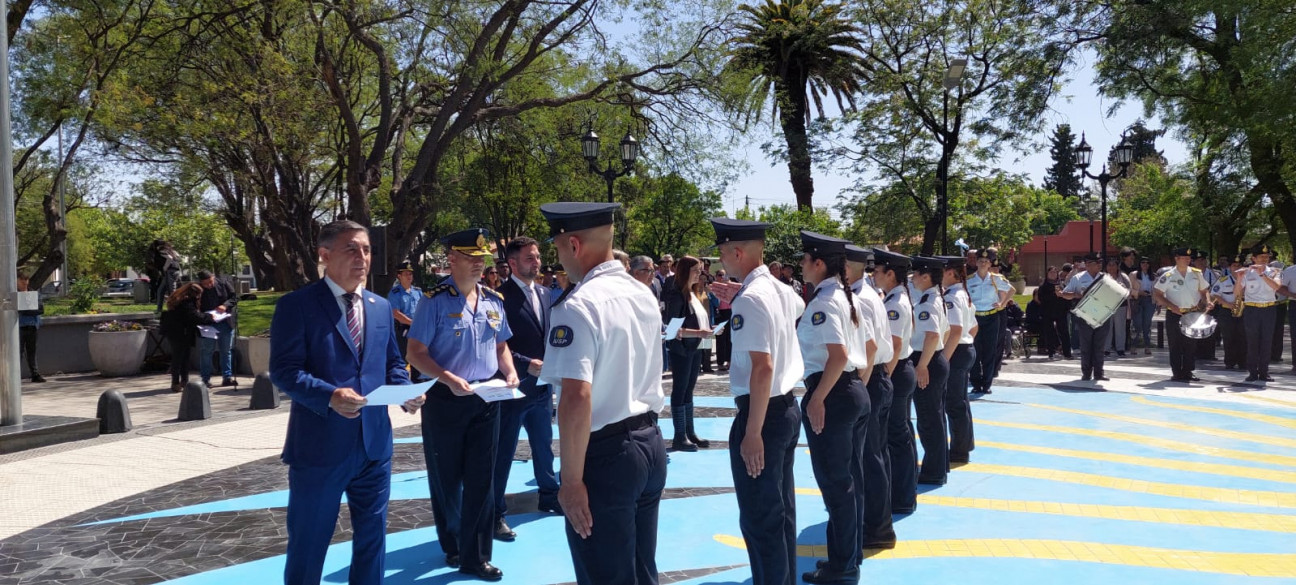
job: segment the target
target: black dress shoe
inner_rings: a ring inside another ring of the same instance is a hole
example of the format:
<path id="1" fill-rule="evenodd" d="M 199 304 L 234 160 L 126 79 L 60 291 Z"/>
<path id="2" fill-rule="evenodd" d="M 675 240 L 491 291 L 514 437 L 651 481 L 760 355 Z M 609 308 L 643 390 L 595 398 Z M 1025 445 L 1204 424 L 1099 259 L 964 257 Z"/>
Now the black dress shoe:
<path id="1" fill-rule="evenodd" d="M 1110 381 L 1110 378 L 1105 376 L 1106 375 L 1099 374 L 1094 377 L 1095 382 L 1096 381 Z"/>
<path id="2" fill-rule="evenodd" d="M 889 541 L 870 542 L 864 543 L 862 548 L 866 550 L 888 550 L 896 548 L 896 540 L 891 540 Z"/>
<path id="3" fill-rule="evenodd" d="M 983 394 L 992 394 L 992 390 L 991 389 L 987 387 L 980 392 Z"/>
<path id="4" fill-rule="evenodd" d="M 1090 381 L 1092 378 L 1090 374 L 1083 374 L 1080 380 L 1081 381 Z"/>
<path id="5" fill-rule="evenodd" d="M 805 583 L 820 584 L 855 583 L 859 582 L 859 572 L 858 568 L 853 567 L 845 571 L 837 571 L 829 569 L 825 566 L 817 569 L 811 572 L 803 573 L 802 579 Z"/>
<path id="6" fill-rule="evenodd" d="M 238 382 L 235 378 L 229 377 L 222 380 L 221 386 L 224 387 L 238 386 Z"/>
<path id="7" fill-rule="evenodd" d="M 45 378 L 38 374 L 34 374 L 31 378 L 31 383 L 42 383 L 47 382 Z"/>
<path id="8" fill-rule="evenodd" d="M 1246 377 L 1245 382 L 1253 382 L 1258 380 L 1260 378 L 1255 374 L 1251 374 Z"/>
<path id="9" fill-rule="evenodd" d="M 681 452 L 695 452 L 698 450 L 698 446 L 687 439 L 683 437 L 678 437 L 672 441 L 672 447 L 674 451 Z"/>
<path id="10" fill-rule="evenodd" d="M 942 486 L 946 484 L 948 480 L 942 479 L 926 479 L 920 476 L 917 480 L 917 483 L 921 485 L 927 485 Z"/>
<path id="11" fill-rule="evenodd" d="M 504 542 L 513 542 L 516 538 L 516 534 L 507 524 L 503 518 L 499 518 L 496 523 L 493 536 L 495 540 L 498 540 Z"/>
<path id="12" fill-rule="evenodd" d="M 458 554 L 445 554 L 445 562 L 448 567 L 455 568 L 459 567 L 460 562 Z"/>
<path id="13" fill-rule="evenodd" d="M 702 439 L 691 433 L 687 435 L 689 442 L 694 444 L 701 449 L 705 449 L 710 447 L 710 441 Z"/>
<path id="14" fill-rule="evenodd" d="M 970 462 L 970 455 L 953 455 L 951 454 L 948 458 L 949 463 L 953 464 L 956 463 L 964 464 Z"/>
<path id="15" fill-rule="evenodd" d="M 501 570 L 488 562 L 476 567 L 459 567 L 458 571 L 461 573 L 471 575 L 479 579 L 486 581 L 498 581 L 502 579 L 503 574 Z"/>
<path id="16" fill-rule="evenodd" d="M 905 515 L 912 514 L 917 510 L 914 508 L 893 508 L 892 515 Z"/>
<path id="17" fill-rule="evenodd" d="M 1260 377 L 1261 380 L 1268 382 L 1273 382 L 1274 378 L 1268 374 L 1263 375 L 1265 376 Z"/>
<path id="18" fill-rule="evenodd" d="M 1201 379 L 1195 375 L 1190 375 L 1188 379 L 1193 382 L 1200 381 Z"/>
<path id="19" fill-rule="evenodd" d="M 551 502 L 542 502 L 537 505 L 537 510 L 563 516 L 564 512 L 558 501 L 555 500 Z"/>

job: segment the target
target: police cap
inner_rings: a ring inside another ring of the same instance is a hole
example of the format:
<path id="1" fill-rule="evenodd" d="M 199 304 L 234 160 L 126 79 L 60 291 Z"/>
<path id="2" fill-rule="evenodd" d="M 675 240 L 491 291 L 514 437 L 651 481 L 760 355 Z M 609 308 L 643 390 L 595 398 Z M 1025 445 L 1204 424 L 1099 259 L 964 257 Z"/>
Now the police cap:
<path id="1" fill-rule="evenodd" d="M 719 245 L 730 242 L 751 241 L 766 241 L 766 231 L 771 224 L 756 221 L 733 219 L 720 217 L 710 219 L 716 235 L 715 245 Z"/>
<path id="2" fill-rule="evenodd" d="M 1228 257 L 1229 263 L 1231 264 L 1235 263 L 1241 265 L 1246 263 L 1247 257 L 1247 253 L 1240 253 L 1235 255 Z"/>
<path id="3" fill-rule="evenodd" d="M 848 261 L 863 263 L 868 264 L 873 262 L 874 254 L 872 250 L 859 247 L 853 244 L 845 244 L 845 253 Z"/>
<path id="4" fill-rule="evenodd" d="M 1100 254 L 1090 252 L 1083 257 L 1084 262 L 1101 262 L 1102 258 Z"/>
<path id="5" fill-rule="evenodd" d="M 1267 244 L 1258 244 L 1253 247 L 1251 251 L 1252 255 L 1257 255 L 1261 254 L 1272 255 L 1274 250 Z"/>
<path id="6" fill-rule="evenodd" d="M 1193 260 L 1202 259 L 1208 259 L 1209 255 L 1207 251 L 1202 249 L 1194 249 Z"/>
<path id="7" fill-rule="evenodd" d="M 966 266 L 966 258 L 963 256 L 937 256 L 936 258 L 943 262 L 945 268 L 952 269 Z"/>
<path id="8" fill-rule="evenodd" d="M 1190 247 L 1181 247 L 1173 250 L 1173 255 L 1177 257 L 1180 256 L 1186 256 L 1191 258 L 1195 256 L 1195 249 Z"/>
<path id="9" fill-rule="evenodd" d="M 874 248 L 874 254 L 875 264 L 879 267 L 888 267 L 894 269 L 907 269 L 912 265 L 909 257 L 904 255 L 895 253 L 880 249 Z"/>
<path id="10" fill-rule="evenodd" d="M 405 271 L 413 272 L 413 264 L 410 260 L 406 260 L 397 265 L 396 271 L 397 273 Z"/>
<path id="11" fill-rule="evenodd" d="M 939 269 L 943 269 L 945 262 L 938 258 L 933 257 L 917 256 L 918 255 L 911 257 L 911 263 L 916 270 L 927 271 Z"/>
<path id="12" fill-rule="evenodd" d="M 977 260 L 985 259 L 989 260 L 992 264 L 998 261 L 997 250 L 993 248 L 984 248 L 976 251 L 975 256 Z"/>
<path id="13" fill-rule="evenodd" d="M 487 238 L 488 232 L 483 228 L 472 228 L 447 235 L 440 239 L 440 243 L 455 251 L 471 256 L 480 257 L 492 256 Z"/>
<path id="14" fill-rule="evenodd" d="M 541 205 L 540 210 L 550 225 L 550 238 L 566 233 L 575 232 L 613 224 L 616 210 L 620 208 L 620 203 L 583 202 L 557 202 Z"/>
<path id="15" fill-rule="evenodd" d="M 832 237 L 806 230 L 800 230 L 800 235 L 803 251 L 817 258 L 844 256 L 846 251 L 847 240 Z"/>

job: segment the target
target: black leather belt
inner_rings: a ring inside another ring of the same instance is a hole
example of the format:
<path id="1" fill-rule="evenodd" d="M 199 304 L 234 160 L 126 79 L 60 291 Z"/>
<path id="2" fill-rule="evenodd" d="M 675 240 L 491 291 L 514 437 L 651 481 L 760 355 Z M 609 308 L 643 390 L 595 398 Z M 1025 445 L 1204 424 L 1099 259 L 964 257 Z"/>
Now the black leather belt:
<path id="1" fill-rule="evenodd" d="M 786 406 L 790 405 L 795 406 L 795 396 L 793 392 L 789 392 L 779 396 L 771 396 L 769 403 L 771 407 L 775 405 Z M 735 401 L 738 408 L 745 409 L 749 407 L 750 399 L 750 395 L 735 396 Z"/>
<path id="2" fill-rule="evenodd" d="M 634 416 L 609 424 L 590 434 L 590 441 L 593 441 L 624 434 L 657 425 L 657 413 L 652 412 L 648 412 Z"/>

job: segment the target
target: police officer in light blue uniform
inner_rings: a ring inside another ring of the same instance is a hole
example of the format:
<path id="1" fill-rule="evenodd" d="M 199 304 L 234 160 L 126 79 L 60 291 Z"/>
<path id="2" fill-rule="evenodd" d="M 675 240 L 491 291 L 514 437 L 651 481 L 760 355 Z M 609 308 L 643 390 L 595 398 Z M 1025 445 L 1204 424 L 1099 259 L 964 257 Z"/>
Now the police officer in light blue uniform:
<path id="1" fill-rule="evenodd" d="M 892 520 L 890 459 L 887 446 L 887 433 L 893 394 L 893 387 L 890 372 L 898 360 L 896 346 L 902 342 L 893 335 L 887 309 L 866 273 L 875 269 L 873 251 L 847 244 L 846 248 L 847 276 L 861 318 L 872 323 L 874 349 L 872 365 L 857 372 L 865 382 L 871 407 L 868 417 L 863 456 L 864 504 L 861 521 L 863 549 L 894 549 L 896 539 Z"/>
<path id="2" fill-rule="evenodd" d="M 730 327 L 732 336 L 731 389 L 738 410 L 729 434 L 730 460 L 739 511 L 739 523 L 750 560 L 753 585 L 792 585 L 796 583 L 797 545 L 796 501 L 793 463 L 800 430 L 800 414 L 793 391 L 805 370 L 794 324 L 806 307 L 795 291 L 772 275 L 763 260 L 765 234 L 770 224 L 724 218 L 712 218 L 719 255 L 727 273 L 742 280 L 736 295 L 729 284 L 713 283 L 712 292 L 733 294 Z"/>
<path id="3" fill-rule="evenodd" d="M 1245 253 L 1228 257 L 1228 264 L 1210 291 L 1210 299 L 1216 306 L 1213 313 L 1217 320 L 1223 347 L 1225 370 L 1240 370 L 1246 365 L 1246 344 L 1242 328 L 1242 318 L 1234 316 L 1235 303 L 1240 302 L 1238 298 L 1241 287 L 1234 272 L 1242 269 L 1246 257 Z"/>
<path id="4" fill-rule="evenodd" d="M 916 483 L 928 485 L 944 485 L 947 480 L 949 468 L 945 396 L 949 370 L 949 364 L 943 353 L 945 337 L 948 333 L 948 319 L 940 287 L 943 276 L 944 262 L 936 258 L 912 257 L 915 270 L 912 281 L 923 293 L 913 308 L 914 329 L 910 344 L 910 360 L 914 365 L 916 384 L 914 403 L 918 433 L 923 446 L 924 455 Z"/>
<path id="5" fill-rule="evenodd" d="M 887 448 L 891 478 L 891 498 L 892 512 L 896 514 L 908 514 L 915 512 L 917 492 L 917 453 L 911 415 L 911 410 L 916 381 L 913 365 L 908 358 L 910 351 L 909 345 L 913 329 L 913 316 L 911 300 L 907 288 L 910 259 L 906 256 L 879 249 L 874 249 L 875 261 L 874 280 L 884 292 L 884 305 L 892 338 L 894 354 L 888 368 L 893 388 L 892 402 L 887 421 Z"/>
<path id="6" fill-rule="evenodd" d="M 845 583 L 858 581 L 862 546 L 861 523 L 864 500 L 863 453 L 871 407 L 865 385 L 856 371 L 870 367 L 876 347 L 873 322 L 863 317 L 857 307 L 846 279 L 846 241 L 801 229 L 803 253 L 800 264 L 804 279 L 815 289 L 796 330 L 804 364 L 806 393 L 802 400 L 803 416 L 813 471 L 828 513 L 827 536 L 827 561 L 801 578 L 807 583 Z"/>
<path id="7" fill-rule="evenodd" d="M 1001 354 L 999 350 L 999 338 L 1004 327 L 1002 310 L 1012 298 L 1013 287 L 1001 275 L 993 273 L 989 270 L 997 260 L 997 251 L 991 247 L 976 251 L 976 273 L 967 277 L 967 290 L 975 307 L 978 333 L 973 341 L 976 355 L 969 374 L 973 393 L 989 393 Z"/>
<path id="8" fill-rule="evenodd" d="M 399 264 L 396 271 L 397 278 L 387 296 L 387 300 L 391 304 L 398 343 L 403 357 L 407 354 L 408 333 L 418 305 L 423 296 L 422 290 L 413 284 L 413 265 L 411 261 L 405 260 Z"/>
<path id="9" fill-rule="evenodd" d="M 428 406 L 422 410 L 422 437 L 436 530 L 448 565 L 457 566 L 460 572 L 488 581 L 501 580 L 503 571 L 490 564 L 495 520 L 493 482 L 498 436 L 499 402 L 487 402 L 474 395 L 470 385 L 501 376 L 513 388 L 520 385 L 507 343 L 511 336 L 501 295 L 480 283 L 486 257 L 491 256 L 485 229 L 469 229 L 441 238 L 450 264 L 450 277 L 426 293 L 416 312 L 409 336 L 409 362 L 438 381 L 426 394 Z"/>

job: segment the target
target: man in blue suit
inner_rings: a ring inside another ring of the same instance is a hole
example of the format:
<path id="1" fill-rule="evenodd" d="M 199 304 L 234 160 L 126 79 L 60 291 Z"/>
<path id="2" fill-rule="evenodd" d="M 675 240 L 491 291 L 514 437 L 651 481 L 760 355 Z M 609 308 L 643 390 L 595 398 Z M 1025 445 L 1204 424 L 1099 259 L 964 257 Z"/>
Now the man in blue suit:
<path id="1" fill-rule="evenodd" d="M 557 500 L 559 486 L 553 469 L 554 455 L 552 449 L 552 388 L 548 385 L 538 384 L 536 377 L 543 363 L 551 299 L 548 288 L 536 282 L 541 266 L 541 258 L 537 241 L 528 237 L 517 237 L 504 248 L 511 275 L 498 289 L 504 297 L 505 314 L 513 334 L 508 343 L 516 369 L 522 379 L 519 389 L 526 397 L 500 403 L 500 431 L 494 482 L 497 518 L 494 538 L 510 542 L 516 536 L 504 520 L 506 512 L 505 493 L 521 427 L 525 426 L 528 434 L 534 471 L 539 493 L 538 509 L 560 514 L 562 510 Z"/>
<path id="2" fill-rule="evenodd" d="M 391 308 L 385 299 L 362 288 L 370 267 L 370 244 L 366 229 L 353 221 L 338 221 L 322 227 L 317 250 L 325 269 L 325 278 L 282 297 L 271 320 L 271 380 L 292 398 L 286 441 L 281 459 L 289 466 L 288 538 L 285 585 L 319 584 L 343 493 L 347 498 L 354 532 L 349 584 L 381 584 L 384 575 L 386 518 L 389 498 L 393 433 L 386 407 L 366 408 L 366 395 L 383 384 L 409 384 L 409 378 L 395 338 Z M 422 395 L 403 404 L 407 412 L 416 412 L 425 400 Z"/>

